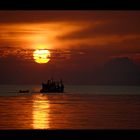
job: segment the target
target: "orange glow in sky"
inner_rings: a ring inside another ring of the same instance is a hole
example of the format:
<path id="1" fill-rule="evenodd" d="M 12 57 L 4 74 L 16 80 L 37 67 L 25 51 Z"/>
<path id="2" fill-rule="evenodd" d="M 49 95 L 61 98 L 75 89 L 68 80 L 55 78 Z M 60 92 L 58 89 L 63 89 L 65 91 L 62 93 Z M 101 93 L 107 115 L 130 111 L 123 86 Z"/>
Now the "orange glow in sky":
<path id="1" fill-rule="evenodd" d="M 13 52 L 6 48 L 0 56 L 5 57 L 3 56 L 8 56 L 8 53 L 13 55 L 17 50 L 23 48 L 26 50 L 31 49 L 30 58 L 33 52 L 38 49 L 44 49 L 56 52 L 57 49 L 62 51 L 66 50 L 83 49 L 87 51 L 93 48 L 93 53 L 100 54 L 102 53 L 101 57 L 107 57 L 103 55 L 106 55 L 110 57 L 115 56 L 129 56 L 135 53 L 140 51 L 139 46 L 140 34 L 139 25 L 140 21 L 138 17 L 140 16 L 140 12 L 138 11 L 93 11 L 32 11 L 7 11 L 3 12 L 0 12 L 0 49 L 6 46 L 13 48 Z M 36 14 L 36 19 L 32 18 Z M 66 54 L 65 52 L 60 54 Z M 27 58 L 27 53 L 25 54 Z M 17 56 L 17 53 L 14 54 Z"/>
<path id="2" fill-rule="evenodd" d="M 38 48 L 38 44 L 45 44 L 47 47 L 47 49 L 53 49 L 57 48 L 61 46 L 61 48 L 65 48 L 69 46 L 68 44 L 70 43 L 71 45 L 71 42 L 65 41 L 61 39 L 60 38 L 64 36 L 73 32 L 81 30 L 84 26 L 85 28 L 87 24 L 75 23 L 70 24 L 66 22 L 57 22 L 55 23 L 31 23 L 11 24 L 12 25 L 6 24 L 0 24 L 0 29 L 1 37 L 0 35 L 1 44 L 5 45 L 5 42 L 9 43 L 12 47 L 16 46 L 20 47 L 36 49 L 40 49 L 42 48 Z"/>

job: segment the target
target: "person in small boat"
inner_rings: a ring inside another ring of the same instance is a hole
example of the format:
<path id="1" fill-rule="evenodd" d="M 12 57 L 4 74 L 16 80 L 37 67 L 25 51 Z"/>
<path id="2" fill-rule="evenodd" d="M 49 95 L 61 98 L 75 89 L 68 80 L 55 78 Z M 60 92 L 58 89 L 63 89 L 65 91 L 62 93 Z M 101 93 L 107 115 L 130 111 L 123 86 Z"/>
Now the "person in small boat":
<path id="1" fill-rule="evenodd" d="M 19 93 L 28 93 L 30 91 L 28 90 L 19 90 Z"/>

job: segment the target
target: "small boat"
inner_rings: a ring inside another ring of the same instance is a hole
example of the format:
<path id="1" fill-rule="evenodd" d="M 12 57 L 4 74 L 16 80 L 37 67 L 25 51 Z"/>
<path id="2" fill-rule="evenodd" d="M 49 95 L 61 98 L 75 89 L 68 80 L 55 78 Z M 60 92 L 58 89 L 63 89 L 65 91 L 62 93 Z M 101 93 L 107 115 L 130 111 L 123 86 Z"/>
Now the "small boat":
<path id="1" fill-rule="evenodd" d="M 19 93 L 29 93 L 29 90 L 19 90 Z"/>
<path id="2" fill-rule="evenodd" d="M 42 89 L 39 91 L 42 93 L 63 93 L 64 91 L 64 86 L 62 80 L 59 81 L 61 82 L 55 81 L 52 79 L 50 81 L 49 79 L 47 83 L 42 83 Z"/>

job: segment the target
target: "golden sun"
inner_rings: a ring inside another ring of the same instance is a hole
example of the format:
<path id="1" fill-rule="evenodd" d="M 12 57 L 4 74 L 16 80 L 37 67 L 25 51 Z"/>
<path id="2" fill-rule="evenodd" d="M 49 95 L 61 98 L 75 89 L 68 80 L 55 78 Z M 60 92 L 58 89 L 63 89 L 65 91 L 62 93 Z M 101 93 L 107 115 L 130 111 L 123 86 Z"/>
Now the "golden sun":
<path id="1" fill-rule="evenodd" d="M 37 49 L 39 50 L 35 50 L 33 53 L 33 57 L 35 61 L 36 62 L 41 64 L 46 63 L 50 61 L 50 57 L 51 55 L 49 50 L 41 49 Z"/>

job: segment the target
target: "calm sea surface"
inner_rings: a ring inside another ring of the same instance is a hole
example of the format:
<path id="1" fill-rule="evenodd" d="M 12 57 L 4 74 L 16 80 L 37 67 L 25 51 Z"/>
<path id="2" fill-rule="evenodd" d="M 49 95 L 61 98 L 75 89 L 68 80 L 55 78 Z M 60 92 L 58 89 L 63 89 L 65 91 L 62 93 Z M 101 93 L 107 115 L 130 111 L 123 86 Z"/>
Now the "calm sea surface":
<path id="1" fill-rule="evenodd" d="M 38 85 L 0 85 L 0 129 L 140 129 L 140 87 L 134 86 L 65 86 L 65 93 L 42 94 L 38 91 L 42 88 Z M 31 93 L 17 93 L 20 89 L 24 90 L 29 89 Z"/>

